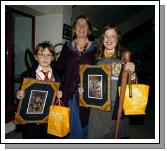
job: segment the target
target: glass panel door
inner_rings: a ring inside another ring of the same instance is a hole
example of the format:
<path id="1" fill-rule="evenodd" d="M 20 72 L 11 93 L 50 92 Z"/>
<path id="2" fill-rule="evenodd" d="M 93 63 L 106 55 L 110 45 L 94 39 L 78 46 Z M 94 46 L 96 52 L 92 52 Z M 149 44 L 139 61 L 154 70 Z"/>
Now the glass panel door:
<path id="1" fill-rule="evenodd" d="M 33 49 L 34 41 L 34 17 L 23 13 L 9 7 L 6 7 L 5 10 L 5 39 L 6 51 L 5 49 L 6 55 L 6 61 L 7 65 L 6 72 L 7 78 L 5 79 L 6 81 L 6 88 L 5 93 L 6 91 L 5 110 L 6 113 L 5 118 L 6 122 L 12 121 L 14 117 L 14 114 L 17 108 L 18 101 L 16 99 L 16 92 L 19 88 L 21 83 L 20 84 L 20 79 L 21 75 L 26 69 L 24 58 L 25 52 L 28 47 L 31 51 Z"/>

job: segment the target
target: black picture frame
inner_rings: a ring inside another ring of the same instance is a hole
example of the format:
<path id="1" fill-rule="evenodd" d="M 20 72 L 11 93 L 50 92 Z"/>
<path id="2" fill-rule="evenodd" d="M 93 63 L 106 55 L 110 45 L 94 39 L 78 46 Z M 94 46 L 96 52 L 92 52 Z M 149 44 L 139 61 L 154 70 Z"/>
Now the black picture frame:
<path id="1" fill-rule="evenodd" d="M 110 64 L 103 64 L 101 65 L 80 65 L 80 72 L 81 86 L 84 90 L 83 94 L 79 99 L 79 105 L 85 107 L 89 107 L 98 108 L 102 110 L 109 111 L 111 111 L 111 106 L 110 108 L 111 100 L 111 93 L 110 89 L 111 85 L 111 80 L 112 68 Z"/>
<path id="2" fill-rule="evenodd" d="M 55 82 L 46 82 L 33 79 L 29 78 L 24 78 L 22 85 L 21 90 L 25 90 L 25 97 L 19 103 L 15 117 L 14 123 L 17 124 L 36 123 L 47 123 L 50 106 L 54 104 L 56 98 L 55 97 L 56 90 L 57 92 L 59 88 L 59 83 Z"/>
<path id="3" fill-rule="evenodd" d="M 72 27 L 70 25 L 64 24 L 63 25 L 63 39 L 70 40 L 72 40 Z"/>

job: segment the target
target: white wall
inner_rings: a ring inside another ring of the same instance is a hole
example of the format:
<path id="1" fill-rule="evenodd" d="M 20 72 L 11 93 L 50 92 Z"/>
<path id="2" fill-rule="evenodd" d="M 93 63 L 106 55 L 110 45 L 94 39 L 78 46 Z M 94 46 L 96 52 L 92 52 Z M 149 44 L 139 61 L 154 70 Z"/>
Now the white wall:
<path id="1" fill-rule="evenodd" d="M 60 14 L 56 14 L 41 16 L 36 16 L 35 19 L 35 44 L 36 46 L 39 42 L 46 41 L 50 41 L 54 44 L 61 42 L 62 42 L 62 35 L 63 19 L 63 15 L 61 12 Z"/>
<path id="2" fill-rule="evenodd" d="M 55 10 L 55 14 L 50 14 L 42 16 L 36 16 L 35 19 L 35 44 L 36 46 L 39 42 L 46 41 L 44 40 L 50 41 L 54 44 L 62 42 L 65 42 L 66 40 L 62 38 L 63 28 L 63 24 L 67 24 L 71 26 L 72 10 L 72 6 L 70 5 L 63 5 L 65 6 L 53 7 L 55 8 L 59 8 L 56 13 L 56 11 Z M 61 47 L 57 47 L 56 50 L 58 53 L 61 49 Z M 53 13 L 53 10 L 52 11 Z"/>
<path id="3" fill-rule="evenodd" d="M 72 21 L 71 23 L 72 17 L 72 6 L 70 5 L 67 5 L 63 6 L 63 23 L 70 25 L 71 25 Z"/>

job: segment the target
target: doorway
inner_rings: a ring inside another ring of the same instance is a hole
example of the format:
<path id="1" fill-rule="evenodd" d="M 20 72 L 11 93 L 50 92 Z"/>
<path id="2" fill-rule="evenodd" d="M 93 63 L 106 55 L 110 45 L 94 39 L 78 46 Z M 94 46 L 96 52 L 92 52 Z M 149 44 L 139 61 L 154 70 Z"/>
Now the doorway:
<path id="1" fill-rule="evenodd" d="M 34 29 L 35 31 L 35 17 L 21 12 L 16 10 L 16 9 L 9 7 L 11 6 L 6 6 L 5 11 L 5 57 L 6 69 L 5 73 L 7 76 L 5 80 L 6 85 L 5 89 L 5 97 L 6 95 L 5 104 L 5 123 L 9 123 L 9 122 L 13 121 L 15 113 L 17 109 L 18 102 L 16 99 L 16 92 L 19 88 L 21 83 L 21 73 L 26 70 L 26 67 L 24 61 L 24 54 L 26 49 L 28 48 L 32 51 L 34 47 L 35 35 Z"/>

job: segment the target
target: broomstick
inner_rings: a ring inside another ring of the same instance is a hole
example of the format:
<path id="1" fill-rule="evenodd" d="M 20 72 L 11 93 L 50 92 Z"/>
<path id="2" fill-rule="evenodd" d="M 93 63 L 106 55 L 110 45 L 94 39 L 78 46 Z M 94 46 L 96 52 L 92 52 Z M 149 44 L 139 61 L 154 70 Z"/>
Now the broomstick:
<path id="1" fill-rule="evenodd" d="M 116 127 L 115 134 L 115 138 L 118 138 L 118 136 L 120 125 L 120 120 L 121 118 L 123 105 L 124 101 L 126 86 L 128 78 L 128 73 L 129 75 L 129 79 L 131 76 L 128 72 L 127 70 L 126 72 L 124 67 L 122 74 L 121 88 L 120 93 L 119 104 L 117 116 Z M 124 52 L 123 59 L 123 60 L 125 64 L 130 61 L 130 52 L 131 51 L 127 50 Z M 129 92 L 131 92 L 130 90 Z"/>

